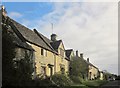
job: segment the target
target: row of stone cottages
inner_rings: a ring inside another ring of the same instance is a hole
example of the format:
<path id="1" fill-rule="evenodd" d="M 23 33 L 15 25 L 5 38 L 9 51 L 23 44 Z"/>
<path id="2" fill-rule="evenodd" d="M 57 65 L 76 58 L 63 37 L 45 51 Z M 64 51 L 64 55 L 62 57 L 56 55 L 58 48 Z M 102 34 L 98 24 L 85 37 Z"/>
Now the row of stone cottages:
<path id="1" fill-rule="evenodd" d="M 33 31 L 22 25 L 17 22 L 6 15 L 6 10 L 5 12 L 4 5 L 1 10 L 2 12 L 3 18 L 2 25 L 5 26 L 3 30 L 7 30 L 7 32 L 12 32 L 16 38 L 14 41 L 14 42 L 16 45 L 17 46 L 15 50 L 16 54 L 16 56 L 14 60 L 19 60 L 25 57 L 25 51 L 27 50 L 28 53 L 32 52 L 32 54 L 30 56 L 32 59 L 34 63 L 33 64 L 34 70 L 33 74 L 33 78 L 37 76 L 38 77 L 40 77 L 44 75 L 49 76 L 54 75 L 56 73 L 65 73 L 65 74 L 69 73 L 70 63 L 71 57 L 75 56 L 74 55 L 73 49 L 67 50 L 66 50 L 62 41 L 63 40 L 57 40 L 56 38 L 56 34 L 52 34 L 51 36 L 51 40 L 47 38 L 43 35 L 40 33 L 35 29 Z M 89 75 L 88 79 L 96 79 L 94 78 L 98 77 L 99 69 L 89 62 L 89 61 L 90 60 L 86 61 L 89 66 L 88 77 Z M 102 80 L 103 79 L 102 72 L 101 75 L 100 79 Z M 78 52 L 76 52 L 77 57 L 78 56 Z M 83 57 L 82 53 L 80 56 L 83 58 Z M 7 28 L 6 26 L 7 24 Z"/>

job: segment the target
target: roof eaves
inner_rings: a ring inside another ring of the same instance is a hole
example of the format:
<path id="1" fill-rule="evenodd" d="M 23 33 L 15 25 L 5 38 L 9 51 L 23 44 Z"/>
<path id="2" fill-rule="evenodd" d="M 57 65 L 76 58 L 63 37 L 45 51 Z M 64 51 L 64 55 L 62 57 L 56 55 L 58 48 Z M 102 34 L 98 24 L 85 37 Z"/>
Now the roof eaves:
<path id="1" fill-rule="evenodd" d="M 69 61 L 71 60 L 67 57 L 64 58 Z"/>

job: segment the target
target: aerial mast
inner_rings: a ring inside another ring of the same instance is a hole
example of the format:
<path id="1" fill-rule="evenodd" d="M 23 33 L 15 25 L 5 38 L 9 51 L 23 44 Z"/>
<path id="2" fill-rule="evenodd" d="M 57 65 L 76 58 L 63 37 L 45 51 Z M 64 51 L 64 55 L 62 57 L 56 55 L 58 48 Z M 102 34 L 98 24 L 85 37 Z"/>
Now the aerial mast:
<path id="1" fill-rule="evenodd" d="M 53 33 L 53 23 L 51 23 L 52 31 L 52 35 Z"/>

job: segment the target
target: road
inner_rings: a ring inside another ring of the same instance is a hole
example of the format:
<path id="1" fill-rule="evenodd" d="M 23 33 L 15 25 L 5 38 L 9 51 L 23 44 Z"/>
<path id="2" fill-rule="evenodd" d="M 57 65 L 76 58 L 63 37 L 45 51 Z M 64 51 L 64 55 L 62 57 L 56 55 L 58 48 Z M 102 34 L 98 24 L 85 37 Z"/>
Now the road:
<path id="1" fill-rule="evenodd" d="M 119 81 L 117 80 L 113 81 L 110 81 L 106 84 L 99 88 L 120 88 L 120 79 Z"/>

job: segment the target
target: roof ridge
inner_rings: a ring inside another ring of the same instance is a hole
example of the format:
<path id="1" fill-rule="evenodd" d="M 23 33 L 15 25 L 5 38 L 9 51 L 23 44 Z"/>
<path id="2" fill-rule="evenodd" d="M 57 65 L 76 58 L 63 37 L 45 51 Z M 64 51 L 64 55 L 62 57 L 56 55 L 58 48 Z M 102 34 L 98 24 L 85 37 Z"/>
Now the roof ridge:
<path id="1" fill-rule="evenodd" d="M 67 49 L 64 51 L 73 51 L 73 49 Z"/>

